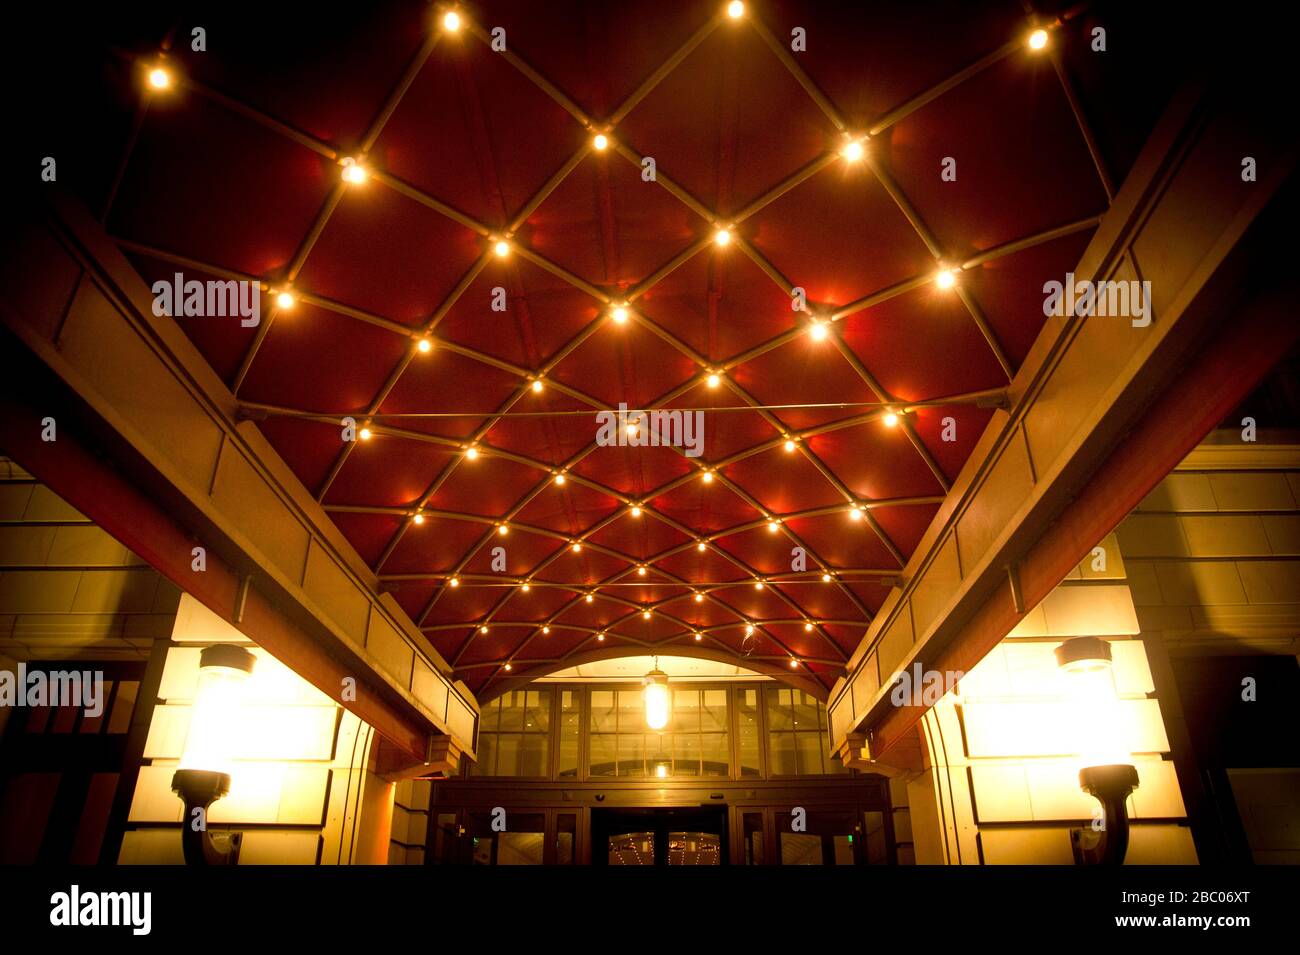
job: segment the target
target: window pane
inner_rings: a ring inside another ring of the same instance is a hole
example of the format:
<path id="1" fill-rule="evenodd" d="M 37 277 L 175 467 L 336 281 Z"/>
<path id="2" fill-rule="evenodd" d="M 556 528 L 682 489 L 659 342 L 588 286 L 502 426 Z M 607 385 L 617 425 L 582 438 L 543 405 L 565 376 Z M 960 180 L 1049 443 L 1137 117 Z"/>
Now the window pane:
<path id="1" fill-rule="evenodd" d="M 703 763 L 702 775 L 726 777 L 730 775 L 730 756 L 727 737 L 725 733 L 703 733 L 701 737 L 701 756 Z"/>
<path id="2" fill-rule="evenodd" d="M 818 714 L 818 701 L 812 695 L 800 690 L 794 692 L 793 718 L 794 728 L 801 730 L 811 730 L 820 731 L 821 726 Z"/>
<path id="3" fill-rule="evenodd" d="M 501 702 L 500 731 L 518 731 L 524 729 L 525 691 L 511 691 L 502 695 Z"/>
<path id="4" fill-rule="evenodd" d="M 547 766 L 548 748 L 548 737 L 540 734 L 527 734 L 520 737 L 517 775 L 539 777 L 548 775 Z"/>
<path id="5" fill-rule="evenodd" d="M 796 775 L 798 771 L 795 754 L 795 733 L 771 733 L 770 738 L 770 751 L 769 756 L 771 775 Z"/>
<path id="6" fill-rule="evenodd" d="M 590 776 L 615 776 L 616 747 L 615 743 L 616 737 L 611 734 L 597 734 L 590 737 Z"/>
<path id="7" fill-rule="evenodd" d="M 497 865 L 542 865 L 543 859 L 545 817 L 540 814 L 510 812 L 507 816 L 508 831 L 497 834 Z"/>
<path id="8" fill-rule="evenodd" d="M 477 761 L 470 763 L 470 776 L 476 776 L 494 775 L 495 769 L 496 735 L 491 733 L 481 733 L 477 750 Z"/>
<path id="9" fill-rule="evenodd" d="M 497 865 L 541 865 L 543 860 L 543 832 L 504 832 L 499 834 Z"/>
<path id="10" fill-rule="evenodd" d="M 618 766 L 617 775 L 621 777 L 634 777 L 645 776 L 643 739 L 641 734 L 631 735 L 624 735 L 620 734 L 617 738 Z"/>
<path id="11" fill-rule="evenodd" d="M 727 719 L 727 690 L 703 690 L 703 708 L 701 714 L 701 729 L 705 732 L 726 732 L 728 728 Z"/>
<path id="12" fill-rule="evenodd" d="M 621 689 L 617 691 L 618 723 L 618 732 L 622 734 L 632 732 L 639 732 L 645 729 L 643 690 L 639 689 L 627 690 Z"/>
<path id="13" fill-rule="evenodd" d="M 527 712 L 525 718 L 525 730 L 536 732 L 545 732 L 549 731 L 551 691 L 548 689 L 527 691 Z"/>
<path id="14" fill-rule="evenodd" d="M 700 692 L 695 689 L 681 689 L 673 691 L 673 710 L 671 728 L 675 733 L 691 733 L 698 732 L 700 720 L 699 703 Z"/>
<path id="15" fill-rule="evenodd" d="M 767 687 L 767 701 L 769 729 L 773 731 L 786 730 L 792 728 L 791 693 L 790 689 Z"/>
<path id="16" fill-rule="evenodd" d="M 781 864 L 786 865 L 822 865 L 822 837 L 816 834 L 781 832 L 779 836 L 781 855 Z"/>
<path id="17" fill-rule="evenodd" d="M 675 776 L 699 776 L 701 771 L 700 764 L 701 754 L 699 734 L 692 734 L 679 733 L 673 737 L 673 747 L 674 763 L 673 772 Z"/>
<path id="18" fill-rule="evenodd" d="M 727 743 L 727 733 L 703 733 L 699 739 L 699 757 L 703 762 L 703 773 L 707 776 L 731 776 L 731 755 Z"/>
<path id="19" fill-rule="evenodd" d="M 577 824 L 575 813 L 559 813 L 557 817 L 556 844 L 556 865 L 573 865 L 575 861 L 575 840 Z"/>
<path id="20" fill-rule="evenodd" d="M 738 708 L 740 776 L 760 776 L 759 732 L 757 708 L 758 692 L 753 689 L 742 689 L 736 693 Z"/>
<path id="21" fill-rule="evenodd" d="M 822 774 L 822 741 L 819 733 L 795 733 L 794 737 L 798 755 L 798 772 L 803 775 Z"/>
<path id="22" fill-rule="evenodd" d="M 834 860 L 834 865 L 854 865 L 853 853 L 852 837 L 847 835 L 835 835 L 833 838 Z"/>
<path id="23" fill-rule="evenodd" d="M 558 774 L 562 777 L 572 777 L 577 775 L 579 752 L 579 725 L 580 711 L 578 694 L 568 689 L 561 693 L 559 761 Z"/>
<path id="24" fill-rule="evenodd" d="M 497 734 L 497 763 L 495 775 L 502 776 L 515 776 L 520 775 L 519 762 L 520 743 L 523 738 L 521 734 Z"/>
<path id="25" fill-rule="evenodd" d="M 745 864 L 750 865 L 764 864 L 763 851 L 763 818 L 761 813 L 744 813 L 743 818 L 743 823 L 745 843 Z"/>
<path id="26" fill-rule="evenodd" d="M 607 732 L 612 732 L 616 729 L 614 715 L 614 691 L 602 690 L 592 690 L 591 695 L 591 728 L 594 733 Z"/>

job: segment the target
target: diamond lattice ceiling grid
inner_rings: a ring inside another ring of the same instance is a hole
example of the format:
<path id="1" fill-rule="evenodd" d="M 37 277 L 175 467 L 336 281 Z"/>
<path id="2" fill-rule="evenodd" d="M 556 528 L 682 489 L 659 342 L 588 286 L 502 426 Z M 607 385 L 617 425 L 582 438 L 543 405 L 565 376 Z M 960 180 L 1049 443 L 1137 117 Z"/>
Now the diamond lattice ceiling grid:
<path id="1" fill-rule="evenodd" d="M 454 32 L 441 5 L 369 4 L 344 21 L 317 10 L 294 27 L 239 29 L 232 14 L 208 15 L 206 52 L 190 50 L 188 19 L 174 21 L 160 61 L 156 39 L 115 50 L 126 139 L 104 198 L 107 228 L 146 279 L 244 278 L 264 283 L 263 320 L 255 329 L 205 317 L 176 319 L 278 451 L 463 681 L 488 696 L 511 680 L 605 654 L 709 654 L 829 689 L 927 527 L 1043 323 L 1041 286 L 1075 265 L 1161 101 L 1131 96 L 1114 77 L 1124 53 L 1101 65 L 1087 46 L 1097 13 L 1037 14 L 1015 3 L 859 5 L 748 3 L 740 13 L 706 2 L 462 4 Z M 632 409 L 705 409 L 702 455 L 677 447 L 599 446 L 594 413 L 624 403 Z M 344 415 L 366 426 L 367 440 L 342 441 Z M 148 69 L 162 62 L 172 82 L 149 92 Z M 492 49 L 493 28 L 504 28 L 505 51 Z M 805 31 L 806 50 L 790 49 L 796 27 Z M 1041 51 L 1028 42 L 1035 28 L 1049 37 Z M 806 569 L 792 569 L 792 549 L 806 553 Z M 365 170 L 349 182 L 345 159 Z"/>

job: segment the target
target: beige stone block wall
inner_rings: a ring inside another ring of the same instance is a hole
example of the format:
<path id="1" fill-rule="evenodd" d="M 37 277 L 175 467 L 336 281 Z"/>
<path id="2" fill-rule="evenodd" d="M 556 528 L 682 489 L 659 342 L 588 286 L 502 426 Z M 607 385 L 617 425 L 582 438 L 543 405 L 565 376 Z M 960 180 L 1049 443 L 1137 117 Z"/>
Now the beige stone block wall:
<path id="1" fill-rule="evenodd" d="M 1122 747 L 1129 751 L 1141 784 L 1127 802 L 1132 834 L 1126 864 L 1195 864 L 1196 857 L 1166 732 L 1126 574 L 1133 565 L 1130 555 L 1120 556 L 1120 541 L 1111 534 L 1019 626 L 924 717 L 922 729 L 927 769 L 906 785 L 917 863 L 927 864 L 1073 864 L 1069 830 L 1090 823 L 1098 801 L 1078 788 L 1079 759 L 1073 749 L 1071 725 L 1078 717 L 1053 653 L 1063 640 L 1080 635 L 1102 636 L 1112 650 Z"/>
<path id="2" fill-rule="evenodd" d="M 1300 469 L 1295 468 L 1296 453 L 1281 457 L 1244 446 L 1217 447 L 1213 457 L 1196 453 L 1152 491 L 1116 532 L 1127 557 L 1131 591 L 1142 634 L 1157 634 L 1170 652 L 1208 646 L 1222 652 L 1297 653 L 1300 649 Z"/>
<path id="3" fill-rule="evenodd" d="M 231 828 L 245 833 L 239 864 L 385 864 L 388 860 L 395 787 L 369 770 L 375 735 L 372 729 L 255 645 L 192 598 L 183 595 L 167 657 L 119 860 L 122 864 L 181 864 L 181 803 L 169 786 L 185 744 L 202 646 L 220 642 L 244 644 L 258 660 L 247 687 L 242 716 L 244 726 L 229 794 L 213 804 L 208 817 L 214 828 Z"/>

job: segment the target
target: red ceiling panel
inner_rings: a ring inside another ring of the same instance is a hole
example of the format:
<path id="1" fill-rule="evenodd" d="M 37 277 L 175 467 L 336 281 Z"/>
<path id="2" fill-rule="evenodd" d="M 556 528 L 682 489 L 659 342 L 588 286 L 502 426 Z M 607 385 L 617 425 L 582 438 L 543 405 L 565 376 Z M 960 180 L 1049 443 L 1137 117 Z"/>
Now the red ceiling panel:
<path id="1" fill-rule="evenodd" d="M 893 581 L 915 548 L 993 414 L 982 392 L 1001 390 L 1022 361 L 1043 326 L 1041 285 L 1075 265 L 1108 198 L 1052 63 L 1023 45 L 1031 23 L 1015 2 L 835 5 L 756 0 L 735 20 L 715 1 L 534 4 L 513 0 L 464 9 L 465 27 L 448 36 L 423 3 L 377 3 L 355 17 L 314 19 L 289 44 L 269 25 L 171 60 L 185 82 L 151 98 L 106 221 L 145 277 L 249 275 L 307 296 L 258 334 L 233 322 L 181 317 L 179 324 L 361 555 L 473 689 L 491 688 L 508 660 L 555 660 L 596 647 L 595 634 L 612 626 L 602 650 L 694 645 L 692 626 L 714 627 L 706 646 L 773 658 L 809 657 L 797 670 L 830 687 Z M 1163 94 L 1124 105 L 1128 89 L 1075 47 L 1087 38 L 1075 20 L 1053 30 L 1115 175 L 1125 169 Z M 703 412 L 703 455 L 679 448 L 598 446 L 595 412 L 620 404 Z M 345 455 L 338 419 L 348 414 L 376 432 Z M 931 283 L 939 262 L 967 265 L 959 295 Z M 875 128 L 864 162 L 840 157 L 843 136 Z M 365 149 L 366 182 L 342 184 L 338 159 Z M 783 63 L 766 40 L 786 47 L 799 27 L 808 45 Z M 984 56 L 982 68 L 931 97 L 932 88 Z M 852 521 L 845 492 L 873 504 L 869 517 Z M 806 550 L 806 571 L 791 570 L 792 533 Z M 667 574 L 709 592 L 698 604 L 684 585 L 655 584 Z M 656 159 L 654 180 L 620 147 Z M 495 26 L 505 28 L 508 57 L 488 45 Z M 782 622 L 745 640 L 745 620 Z M 940 180 L 942 157 L 957 158 L 957 181 Z M 802 288 L 811 316 L 794 310 L 789 286 Z M 811 317 L 834 322 L 821 341 L 808 332 Z M 709 241 L 716 225 L 731 225 L 737 242 Z M 1070 222 L 1075 232 L 1048 242 L 1038 234 Z M 776 535 L 758 524 L 771 512 L 787 519 Z M 907 413 L 904 425 L 884 424 L 885 406 Z M 492 244 L 517 221 L 504 257 Z M 505 571 L 493 568 L 492 546 L 506 548 Z M 608 130 L 611 149 L 591 146 L 595 130 Z M 632 315 L 620 324 L 610 312 L 626 300 Z M 754 590 L 755 574 L 786 578 Z M 647 622 L 636 608 L 663 605 Z"/>

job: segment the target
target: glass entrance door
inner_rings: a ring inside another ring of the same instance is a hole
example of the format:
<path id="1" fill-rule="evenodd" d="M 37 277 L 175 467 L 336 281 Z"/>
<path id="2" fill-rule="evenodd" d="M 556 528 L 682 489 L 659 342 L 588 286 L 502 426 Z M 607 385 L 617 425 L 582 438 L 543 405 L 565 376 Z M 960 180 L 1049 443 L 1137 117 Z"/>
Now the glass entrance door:
<path id="1" fill-rule="evenodd" d="M 639 865 L 685 866 L 692 865 L 720 865 L 726 862 L 727 811 L 722 806 L 694 809 L 601 809 L 592 811 L 592 864 L 617 866 Z"/>

